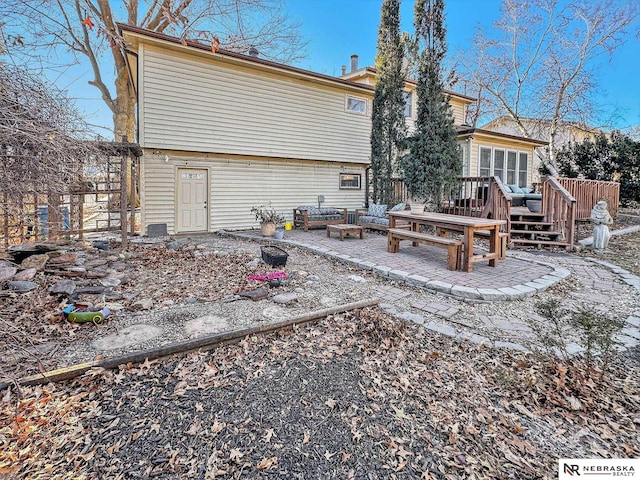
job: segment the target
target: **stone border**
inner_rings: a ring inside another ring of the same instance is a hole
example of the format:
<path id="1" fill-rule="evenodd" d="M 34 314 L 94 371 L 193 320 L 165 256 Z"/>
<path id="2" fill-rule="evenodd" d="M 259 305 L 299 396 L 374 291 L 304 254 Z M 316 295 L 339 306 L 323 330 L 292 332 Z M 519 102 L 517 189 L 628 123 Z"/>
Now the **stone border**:
<path id="1" fill-rule="evenodd" d="M 635 225 L 627 227 L 620 229 L 611 231 L 611 236 L 621 235 L 635 232 L 640 231 L 640 225 Z M 584 247 L 589 246 L 593 244 L 593 236 L 583 239 L 576 242 Z"/>
<path id="2" fill-rule="evenodd" d="M 230 232 L 222 230 L 215 233 L 254 241 L 261 243 L 275 243 L 286 244 L 301 248 L 356 267 L 360 269 L 372 271 L 380 276 L 399 281 L 437 293 L 449 295 L 461 300 L 502 301 L 514 300 L 525 297 L 544 290 L 570 276 L 571 272 L 567 269 L 553 264 L 537 260 L 527 259 L 527 261 L 551 268 L 552 272 L 541 277 L 525 283 L 497 289 L 472 288 L 431 279 L 418 275 L 414 275 L 402 270 L 395 270 L 388 266 L 378 264 L 331 250 L 329 248 L 306 244 L 286 239 L 279 240 L 258 238 L 250 234 L 239 232 Z"/>

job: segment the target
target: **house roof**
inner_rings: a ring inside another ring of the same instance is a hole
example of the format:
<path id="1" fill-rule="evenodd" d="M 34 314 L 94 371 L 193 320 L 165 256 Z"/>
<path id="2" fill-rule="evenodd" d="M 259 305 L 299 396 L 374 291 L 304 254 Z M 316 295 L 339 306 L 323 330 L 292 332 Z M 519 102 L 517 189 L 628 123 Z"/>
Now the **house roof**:
<path id="1" fill-rule="evenodd" d="M 471 137 L 476 134 L 480 135 L 519 141 L 525 143 L 529 143 L 538 146 L 544 146 L 548 145 L 548 142 L 540 140 L 523 137 L 484 129 L 471 127 L 466 125 L 455 126 L 459 138 Z"/>
<path id="2" fill-rule="evenodd" d="M 344 86 L 372 94 L 374 90 L 373 86 L 360 83 L 291 66 L 253 56 L 222 49 L 213 52 L 210 46 L 191 40 L 185 40 L 139 27 L 121 23 L 116 23 L 117 27 L 122 34 L 128 33 L 165 43 L 171 44 L 176 47 L 188 50 L 195 50 L 199 52 L 205 52 L 214 57 L 227 59 L 246 64 L 250 64 L 266 69 L 279 71 L 283 73 L 331 84 L 338 86 Z"/>
<path id="3" fill-rule="evenodd" d="M 582 122 L 560 120 L 560 125 L 565 126 L 573 127 L 581 131 L 594 134 L 601 133 L 606 133 L 601 129 L 588 125 Z M 495 126 L 505 125 L 509 123 L 513 124 L 515 122 L 510 116 L 501 116 L 491 120 L 481 127 L 486 129 Z M 521 117 L 521 121 L 531 123 L 544 124 L 548 125 L 552 123 L 552 119 L 528 117 Z"/>
<path id="4" fill-rule="evenodd" d="M 176 45 L 189 49 L 194 49 L 201 52 L 207 52 L 212 55 L 245 62 L 299 76 L 307 77 L 318 80 L 358 89 L 372 93 L 376 87 L 354 81 L 350 78 L 358 78 L 358 75 L 349 76 L 362 70 L 366 74 L 376 75 L 376 69 L 372 67 L 367 67 L 341 77 L 335 77 L 308 70 L 295 67 L 253 56 L 222 49 L 218 49 L 215 53 L 211 51 L 210 45 L 206 45 L 192 40 L 185 40 L 139 27 L 117 22 L 117 26 L 121 33 L 127 32 Z M 451 91 L 445 90 L 445 94 L 457 97 L 470 103 L 474 102 L 478 99 Z M 406 82 L 413 85 L 418 83 L 407 78 Z"/>
<path id="5" fill-rule="evenodd" d="M 375 76 L 377 72 L 376 68 L 368 66 L 345 74 L 339 78 L 348 79 L 357 78 L 365 76 Z M 456 92 L 444 89 L 443 92 L 448 95 L 457 97 L 457 98 L 468 101 L 466 103 L 473 103 L 477 101 L 477 98 L 469 96 Z M 407 83 L 416 86 L 417 82 L 414 80 L 409 79 L 405 79 L 405 83 Z"/>

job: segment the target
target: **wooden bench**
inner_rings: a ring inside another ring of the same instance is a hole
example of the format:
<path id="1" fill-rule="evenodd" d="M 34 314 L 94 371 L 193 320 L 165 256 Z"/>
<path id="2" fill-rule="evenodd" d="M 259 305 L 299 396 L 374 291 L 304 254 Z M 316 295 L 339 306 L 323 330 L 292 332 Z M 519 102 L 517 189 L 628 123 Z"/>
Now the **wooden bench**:
<path id="1" fill-rule="evenodd" d="M 508 245 L 509 234 L 504 232 L 499 232 L 500 246 L 500 254 L 499 258 L 503 260 L 506 256 Z M 446 229 L 436 228 L 436 234 L 440 236 L 447 236 L 450 231 L 457 233 L 462 233 L 462 230 L 452 230 Z M 490 232 L 486 230 L 479 230 L 474 233 L 475 236 L 482 237 L 488 239 L 490 238 Z"/>
<path id="2" fill-rule="evenodd" d="M 330 215 L 315 215 L 310 218 L 308 210 L 303 210 L 296 208 L 293 211 L 293 228 L 303 227 L 304 231 L 308 231 L 310 228 L 325 227 L 328 225 L 347 224 L 347 208 L 337 208 L 335 209 L 338 213 Z"/>
<path id="3" fill-rule="evenodd" d="M 447 265 L 449 270 L 455 270 L 460 269 L 462 262 L 463 241 L 453 239 L 446 237 L 427 234 L 396 228 L 390 228 L 388 231 L 388 252 L 393 253 L 397 253 L 399 249 L 399 244 L 401 240 L 411 240 L 415 246 L 421 243 L 448 249 L 448 258 Z"/>

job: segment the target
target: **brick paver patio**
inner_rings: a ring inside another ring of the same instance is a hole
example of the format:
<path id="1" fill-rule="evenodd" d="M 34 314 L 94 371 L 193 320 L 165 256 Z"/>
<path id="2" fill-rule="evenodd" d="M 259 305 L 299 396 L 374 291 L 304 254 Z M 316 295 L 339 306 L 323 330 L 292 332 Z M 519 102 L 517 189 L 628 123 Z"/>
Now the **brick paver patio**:
<path id="1" fill-rule="evenodd" d="M 447 269 L 447 255 L 444 249 L 422 245 L 414 248 L 410 242 L 403 242 L 398 253 L 388 253 L 386 235 L 368 231 L 363 240 L 355 236 L 347 236 L 342 242 L 337 238 L 327 238 L 324 228 L 305 232 L 301 230 L 285 231 L 285 239 L 277 241 L 269 238 L 269 241 L 299 246 L 366 268 L 393 279 L 402 280 L 461 297 L 491 300 L 498 300 L 522 296 L 544 289 L 569 275 L 567 270 L 539 261 L 525 260 L 509 256 L 499 262 L 497 267 L 490 267 L 487 262 L 475 263 L 473 272 L 451 271 Z M 258 231 L 234 232 L 234 234 L 251 238 L 261 238 Z M 476 246 L 477 251 L 483 250 Z"/>

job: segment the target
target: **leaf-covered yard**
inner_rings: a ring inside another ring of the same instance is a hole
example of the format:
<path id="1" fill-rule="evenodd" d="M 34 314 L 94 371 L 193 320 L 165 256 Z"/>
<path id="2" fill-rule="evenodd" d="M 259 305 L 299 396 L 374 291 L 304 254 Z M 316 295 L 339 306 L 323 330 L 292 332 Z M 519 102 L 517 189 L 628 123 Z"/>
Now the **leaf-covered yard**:
<path id="1" fill-rule="evenodd" d="M 0 417 L 0 472 L 10 478 L 267 478 L 272 479 L 325 478 L 479 478 L 555 478 L 559 457 L 639 457 L 640 385 L 637 362 L 627 357 L 617 364 L 602 384 L 567 365 L 552 367 L 522 354 L 484 347 L 431 334 L 418 326 L 400 324 L 376 308 L 326 318 L 320 323 L 269 335 L 254 336 L 208 353 L 195 353 L 123 368 L 119 371 L 94 371 L 72 382 L 5 392 Z"/>

